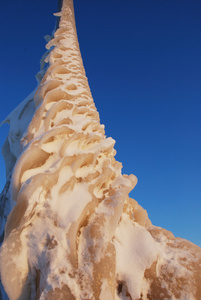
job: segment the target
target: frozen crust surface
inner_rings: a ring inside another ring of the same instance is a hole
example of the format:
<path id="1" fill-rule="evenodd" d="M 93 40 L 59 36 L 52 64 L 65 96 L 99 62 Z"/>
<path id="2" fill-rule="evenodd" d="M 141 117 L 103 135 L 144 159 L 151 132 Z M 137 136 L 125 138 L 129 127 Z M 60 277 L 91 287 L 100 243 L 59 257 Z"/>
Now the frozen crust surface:
<path id="1" fill-rule="evenodd" d="M 92 98 L 85 73 L 78 44 L 74 18 L 73 4 L 71 0 L 64 0 L 59 27 L 47 45 L 48 52 L 45 57 L 45 62 L 49 64 L 47 71 L 40 74 L 40 83 L 36 91 L 27 98 L 7 119 L 11 126 L 9 137 L 5 143 L 4 150 L 8 175 L 13 167 L 10 191 L 12 201 L 16 202 L 8 218 L 5 229 L 5 236 L 0 255 L 1 271 L 1 279 L 10 300 L 25 299 L 133 299 L 201 299 L 201 290 L 199 285 L 201 274 L 201 249 L 187 241 L 175 238 L 170 232 L 152 225 L 145 210 L 134 200 L 127 196 L 138 181 L 134 175 L 121 175 L 122 164 L 115 160 L 114 139 L 105 137 L 104 126 L 100 124 L 99 116 Z"/>

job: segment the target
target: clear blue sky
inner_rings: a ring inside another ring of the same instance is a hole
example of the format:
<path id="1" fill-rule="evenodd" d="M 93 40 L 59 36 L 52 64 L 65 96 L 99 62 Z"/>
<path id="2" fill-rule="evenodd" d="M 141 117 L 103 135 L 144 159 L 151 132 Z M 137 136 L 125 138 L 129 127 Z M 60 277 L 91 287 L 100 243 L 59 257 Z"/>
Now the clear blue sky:
<path id="1" fill-rule="evenodd" d="M 116 141 L 117 159 L 123 163 L 123 172 L 128 174 L 133 173 L 138 177 L 138 184 L 131 194 L 147 211 L 153 224 L 169 229 L 176 235 L 190 240 L 201 246 L 201 92 L 201 0 L 175 0 L 75 0 L 75 11 L 79 42 L 87 75 L 96 106 L 100 114 L 101 123 L 105 124 L 107 136 L 112 136 Z M 4 119 L 10 111 L 14 108 L 35 88 L 36 82 L 34 77 L 39 68 L 39 61 L 45 49 L 44 36 L 52 31 L 56 20 L 52 13 L 57 11 L 57 0 L 10 0 L 0 2 L 0 28 L 1 36 L 0 59 L 0 87 L 1 91 L 0 120 Z M 0 145 L 3 144 L 8 128 L 5 124 L 0 131 Z M 5 181 L 3 162 L 1 158 L 0 162 L 1 170 L 0 185 L 2 188 Z"/>

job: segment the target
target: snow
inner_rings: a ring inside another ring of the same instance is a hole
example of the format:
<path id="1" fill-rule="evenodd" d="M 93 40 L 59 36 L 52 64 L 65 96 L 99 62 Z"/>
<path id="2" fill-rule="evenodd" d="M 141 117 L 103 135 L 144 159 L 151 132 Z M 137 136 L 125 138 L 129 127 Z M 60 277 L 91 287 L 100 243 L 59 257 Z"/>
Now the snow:
<path id="1" fill-rule="evenodd" d="M 102 300 L 108 299 L 112 299 L 113 297 L 113 296 L 109 287 L 108 286 L 108 281 L 106 280 L 102 280 L 103 284 L 102 282 L 100 297 L 99 299 Z"/>
<path id="2" fill-rule="evenodd" d="M 2 149 L 2 153 L 4 157 L 4 159 L 6 163 L 6 174 L 7 178 L 11 174 L 14 164 L 16 160 L 19 156 L 21 152 L 21 139 L 27 127 L 30 122 L 35 111 L 34 103 L 33 102 L 33 98 L 36 90 L 35 90 L 27 96 L 26 99 L 15 108 L 0 125 L 1 126 L 6 123 L 10 124 L 9 125 L 9 131 L 8 136 Z"/>
<path id="3" fill-rule="evenodd" d="M 142 290 L 142 284 L 145 270 L 150 268 L 152 263 L 156 260 L 158 253 L 158 249 L 155 242 L 152 237 L 147 230 L 143 227 L 132 221 L 127 214 L 122 214 L 122 218 L 120 223 L 115 232 L 115 236 L 114 243 L 116 251 L 116 260 L 117 274 L 118 280 L 122 281 L 127 283 L 128 290 L 133 299 L 139 298 Z"/>
<path id="4" fill-rule="evenodd" d="M 55 212 L 58 218 L 60 226 L 66 228 L 68 224 L 72 223 L 77 221 L 86 205 L 90 202 L 92 198 L 89 192 L 88 191 L 88 186 L 85 182 L 81 184 L 75 184 L 73 190 L 69 190 L 59 195 L 58 190 L 57 192 L 53 191 L 51 195 L 52 199 L 50 206 L 53 212 Z"/>
<path id="5" fill-rule="evenodd" d="M 81 59 L 74 21 L 71 1 L 64 1 L 64 10 L 61 15 L 60 29 L 55 32 L 55 37 L 47 43 L 47 49 L 52 48 L 43 58 L 42 66 L 45 60 L 50 65 L 45 75 L 42 69 L 38 77 L 43 80 L 36 90 L 26 98 L 4 121 L 10 123 L 10 130 L 3 152 L 7 167 L 7 175 L 12 177 L 9 197 L 17 202 L 8 218 L 4 240 L 0 255 L 0 265 L 2 282 L 10 299 L 54 299 L 64 297 L 68 299 L 99 299 L 114 300 L 139 299 L 142 294 L 143 300 L 152 298 L 163 299 L 196 299 L 196 294 L 201 295 L 197 285 L 200 271 L 201 255 L 200 249 L 179 239 L 175 239 L 171 233 L 152 225 L 145 210 L 134 200 L 129 198 L 128 194 L 138 181 L 134 175 L 121 175 L 122 164 L 115 160 L 114 140 L 105 136 L 104 125 L 100 125 L 99 115 L 94 105 Z"/>

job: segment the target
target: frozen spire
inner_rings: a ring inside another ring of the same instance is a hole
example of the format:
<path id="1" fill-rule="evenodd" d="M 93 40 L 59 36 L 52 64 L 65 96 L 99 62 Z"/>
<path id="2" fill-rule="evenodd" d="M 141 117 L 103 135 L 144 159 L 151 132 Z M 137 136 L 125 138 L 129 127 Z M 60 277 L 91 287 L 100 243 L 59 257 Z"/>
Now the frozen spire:
<path id="1" fill-rule="evenodd" d="M 2 280 L 10 299 L 35 297 L 40 294 L 41 299 L 49 299 L 64 294 L 71 299 L 80 297 L 89 299 L 93 297 L 99 299 L 101 293 L 111 295 L 110 299 L 114 298 L 116 286 L 116 262 L 115 249 L 112 239 L 123 210 L 123 206 L 129 191 L 134 187 L 137 179 L 133 176 L 121 175 L 121 164 L 114 159 L 115 152 L 113 139 L 105 137 L 104 126 L 100 125 L 99 116 L 92 98 L 85 73 L 80 53 L 74 19 L 73 1 L 65 0 L 61 9 L 59 27 L 45 48 L 52 49 L 46 60 L 50 65 L 34 97 L 36 112 L 22 140 L 22 153 L 17 162 L 13 171 L 11 188 L 12 200 L 17 202 L 8 219 L 5 231 L 5 238 L 2 250 Z M 7 284 L 7 277 L 12 273 L 13 285 Z M 105 292 L 101 291 L 104 284 Z"/>
<path id="2" fill-rule="evenodd" d="M 72 0 L 64 0 L 61 12 L 55 15 L 60 16 L 59 27 L 54 34 L 54 38 L 48 42 L 47 48 L 50 52 L 45 59 L 49 66 L 34 96 L 35 113 L 21 140 L 21 152 L 12 172 L 10 195 L 16 203 L 6 223 L 5 236 L 0 257 L 2 282 L 10 299 L 97 299 L 111 300 L 116 299 L 162 299 L 170 297 L 182 299 L 199 299 L 201 293 L 199 284 L 201 253 L 200 248 L 186 241 L 174 238 L 172 234 L 151 224 L 146 212 L 135 200 L 129 198 L 128 194 L 138 181 L 134 175 L 121 175 L 122 164 L 115 160 L 114 139 L 105 137 L 104 126 L 100 124 L 99 116 L 93 101 L 84 69 L 77 38 Z"/>

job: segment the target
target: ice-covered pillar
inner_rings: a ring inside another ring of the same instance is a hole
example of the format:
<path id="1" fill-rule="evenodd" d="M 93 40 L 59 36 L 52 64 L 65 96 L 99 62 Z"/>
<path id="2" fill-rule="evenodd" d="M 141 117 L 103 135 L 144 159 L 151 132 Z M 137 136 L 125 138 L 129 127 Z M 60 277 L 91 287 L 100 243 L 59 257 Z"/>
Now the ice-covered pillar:
<path id="1" fill-rule="evenodd" d="M 10 299 L 55 299 L 61 297 L 65 299 L 114 299 L 116 290 L 116 253 L 112 239 L 122 213 L 124 204 L 129 192 L 134 186 L 136 182 L 135 176 L 121 175 L 122 165 L 115 160 L 114 139 L 105 137 L 104 126 L 100 124 L 99 115 L 95 107 L 88 84 L 78 44 L 72 0 L 64 0 L 61 13 L 56 14 L 60 19 L 59 27 L 56 31 L 53 39 L 48 42 L 47 49 L 51 50 L 46 59 L 49 66 L 34 96 L 36 111 L 22 139 L 22 153 L 18 159 L 12 174 L 11 189 L 12 200 L 17 202 L 8 218 L 5 230 L 5 237 L 1 252 L 1 275 L 3 284 Z"/>
<path id="2" fill-rule="evenodd" d="M 201 299 L 201 248 L 189 242 L 175 237 L 168 231 L 152 225 L 145 210 L 127 195 L 137 182 L 135 175 L 121 175 L 121 164 L 115 160 L 114 139 L 105 137 L 104 126 L 100 124 L 99 115 L 95 107 L 87 81 L 78 44 L 72 1 L 64 0 L 61 13 L 59 26 L 52 40 L 48 38 L 47 51 L 42 60 L 42 69 L 37 76 L 40 83 L 36 91 L 25 99 L 6 119 L 10 126 L 9 134 L 2 151 L 7 164 L 8 181 L 2 197 L 8 204 L 11 200 L 16 203 L 7 220 L 4 239 L 0 254 L 0 266 L 2 282 L 10 300 L 61 299 L 91 300 L 138 299 Z M 49 67 L 45 73 L 45 61 Z M 11 174 L 11 182 L 8 191 Z"/>

